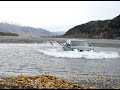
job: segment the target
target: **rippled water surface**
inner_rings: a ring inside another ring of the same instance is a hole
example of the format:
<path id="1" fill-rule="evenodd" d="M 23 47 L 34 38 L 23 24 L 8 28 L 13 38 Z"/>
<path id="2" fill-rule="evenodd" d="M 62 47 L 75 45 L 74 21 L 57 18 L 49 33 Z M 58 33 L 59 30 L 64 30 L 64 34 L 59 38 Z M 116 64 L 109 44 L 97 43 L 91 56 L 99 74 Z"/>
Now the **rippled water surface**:
<path id="1" fill-rule="evenodd" d="M 96 52 L 78 52 L 72 51 L 74 52 L 68 51 L 64 51 L 62 48 L 62 46 L 55 42 L 53 45 L 48 42 L 44 42 L 46 43 L 25 44 L 11 43 L 1 43 L 0 46 L 0 74 L 1 78 L 3 76 L 21 75 L 31 75 L 48 74 L 62 76 L 66 78 L 86 79 L 92 77 L 102 74 L 108 76 L 112 76 L 117 79 L 120 79 L 120 48 L 112 47 L 94 47 L 95 51 Z"/>

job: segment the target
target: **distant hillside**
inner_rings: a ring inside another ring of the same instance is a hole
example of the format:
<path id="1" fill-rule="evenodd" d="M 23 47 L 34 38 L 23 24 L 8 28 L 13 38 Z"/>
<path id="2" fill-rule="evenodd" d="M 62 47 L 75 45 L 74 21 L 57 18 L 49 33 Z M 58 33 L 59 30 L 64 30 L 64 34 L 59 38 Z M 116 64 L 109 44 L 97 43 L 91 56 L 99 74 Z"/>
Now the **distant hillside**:
<path id="1" fill-rule="evenodd" d="M 98 20 L 99 21 L 91 21 L 87 23 L 80 25 L 78 25 L 72 28 L 65 33 L 62 37 L 67 37 L 82 38 L 99 38 L 103 39 L 101 38 L 110 39 L 117 39 L 119 38 L 120 40 L 120 15 L 110 20 L 106 20 L 102 21 Z"/>
<path id="2" fill-rule="evenodd" d="M 27 26 L 21 26 L 13 24 L 5 23 L 0 23 L 0 32 L 8 32 L 17 33 L 19 36 L 24 37 L 22 36 L 27 37 L 40 37 L 47 36 L 51 36 L 54 35 L 50 32 L 44 29 L 40 28 L 35 28 Z"/>

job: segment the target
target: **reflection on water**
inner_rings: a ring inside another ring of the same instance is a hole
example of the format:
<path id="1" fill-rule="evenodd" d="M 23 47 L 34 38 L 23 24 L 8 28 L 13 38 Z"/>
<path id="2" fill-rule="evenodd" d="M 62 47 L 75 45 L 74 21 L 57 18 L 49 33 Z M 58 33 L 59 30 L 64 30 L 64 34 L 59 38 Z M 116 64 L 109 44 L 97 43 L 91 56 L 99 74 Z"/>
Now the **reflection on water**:
<path id="1" fill-rule="evenodd" d="M 120 79 L 120 56 L 119 58 L 120 52 L 120 48 L 108 47 L 95 47 L 95 50 L 98 52 L 105 52 L 101 54 L 103 56 L 108 55 L 107 58 L 86 58 L 79 58 L 81 57 L 75 58 L 69 58 L 68 56 L 73 54 L 78 56 L 81 55 L 74 52 L 70 52 L 70 54 L 68 54 L 65 52 L 60 50 L 63 50 L 59 44 L 54 45 L 50 45 L 50 43 L 42 43 L 40 44 L 0 44 L 0 76 L 5 76 L 9 75 L 9 76 L 14 75 L 16 75 L 14 76 L 23 74 L 28 75 L 37 75 L 46 73 L 47 74 L 62 76 L 66 78 L 76 78 L 77 80 L 80 79 L 88 79 L 88 78 L 96 76 L 100 74 L 103 74 L 107 76 L 112 76 L 115 78 Z M 46 50 L 47 52 L 47 53 L 55 55 L 61 53 L 61 55 L 65 55 L 66 54 L 67 57 L 55 57 L 44 53 Z M 85 55 L 90 54 L 91 56 L 92 57 L 93 54 L 97 54 L 92 52 L 92 54 L 88 53 L 83 55 Z M 45 51 L 43 52 L 41 53 L 39 50 Z M 112 57 L 113 54 L 116 57 Z M 59 53 L 56 52 L 58 51 Z M 112 52 L 114 53 L 111 53 Z M 111 57 L 113 58 L 110 58 Z"/>

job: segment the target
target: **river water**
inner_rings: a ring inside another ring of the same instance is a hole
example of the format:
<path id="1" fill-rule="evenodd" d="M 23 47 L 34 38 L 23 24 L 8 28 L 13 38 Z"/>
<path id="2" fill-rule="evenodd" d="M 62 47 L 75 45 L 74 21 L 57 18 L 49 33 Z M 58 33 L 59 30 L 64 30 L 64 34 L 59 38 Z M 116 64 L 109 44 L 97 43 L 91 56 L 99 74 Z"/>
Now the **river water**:
<path id="1" fill-rule="evenodd" d="M 53 46 L 52 44 L 48 42 L 43 42 L 45 43 L 1 43 L 0 46 L 0 77 L 10 76 L 25 75 L 39 75 L 44 74 L 55 75 L 68 79 L 82 80 L 86 79 L 93 78 L 99 75 L 111 76 L 115 79 L 120 79 L 120 48 L 118 47 L 107 47 L 93 46 L 95 51 L 96 52 L 78 52 L 74 51 L 72 52 L 63 50 L 61 45 L 56 42 L 53 43 Z"/>

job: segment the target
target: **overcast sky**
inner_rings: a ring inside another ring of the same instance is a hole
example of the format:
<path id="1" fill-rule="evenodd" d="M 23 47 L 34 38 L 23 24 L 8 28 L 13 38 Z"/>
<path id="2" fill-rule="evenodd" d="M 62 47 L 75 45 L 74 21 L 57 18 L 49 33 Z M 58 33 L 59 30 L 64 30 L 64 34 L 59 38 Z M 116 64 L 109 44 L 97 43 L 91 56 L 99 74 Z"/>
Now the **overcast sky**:
<path id="1" fill-rule="evenodd" d="M 0 22 L 7 22 L 21 25 L 25 26 L 29 26 L 46 29 L 50 31 L 66 31 L 75 26 L 80 24 L 85 23 L 92 20 L 100 20 L 111 19 L 119 15 L 120 13 L 120 1 L 0 1 Z"/>

